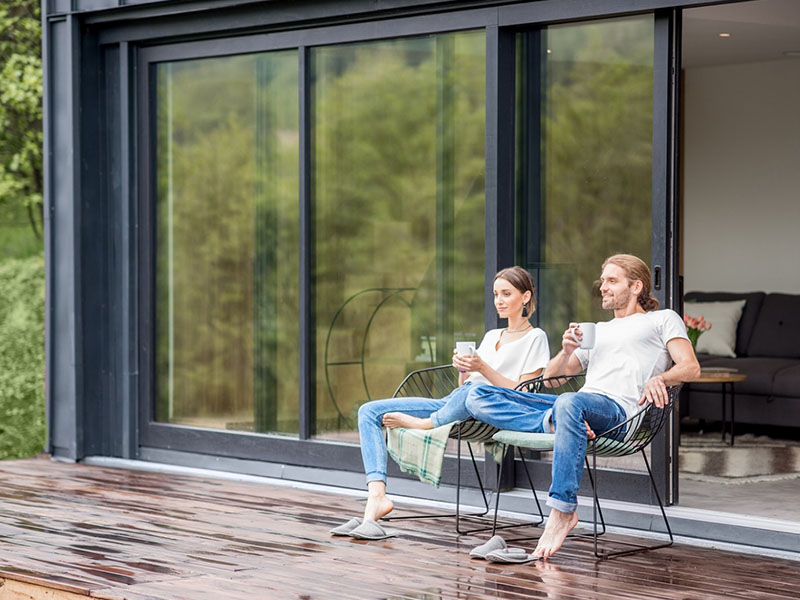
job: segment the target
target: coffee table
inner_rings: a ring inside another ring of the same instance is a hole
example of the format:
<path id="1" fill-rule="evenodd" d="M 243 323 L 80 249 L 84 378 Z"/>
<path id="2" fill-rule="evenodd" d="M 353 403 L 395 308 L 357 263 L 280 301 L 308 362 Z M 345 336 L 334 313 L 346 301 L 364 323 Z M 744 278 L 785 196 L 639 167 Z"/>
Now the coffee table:
<path id="1" fill-rule="evenodd" d="M 728 388 L 730 391 L 731 416 L 730 423 L 730 445 L 734 446 L 735 408 L 735 389 L 734 384 L 745 381 L 748 376 L 737 372 L 705 371 L 701 369 L 701 373 L 699 377 L 685 382 L 690 384 L 695 383 L 721 384 L 722 402 L 721 408 L 722 418 L 722 441 L 725 441 L 726 437 L 727 420 L 726 415 L 726 401 Z"/>

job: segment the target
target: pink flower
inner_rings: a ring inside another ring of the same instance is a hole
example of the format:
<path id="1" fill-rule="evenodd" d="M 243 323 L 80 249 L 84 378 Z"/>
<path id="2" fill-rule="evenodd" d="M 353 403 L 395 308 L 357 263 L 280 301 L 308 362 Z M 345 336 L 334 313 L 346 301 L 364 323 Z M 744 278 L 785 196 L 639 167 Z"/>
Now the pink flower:
<path id="1" fill-rule="evenodd" d="M 684 321 L 688 329 L 693 329 L 702 332 L 710 330 L 712 326 L 710 322 L 706 321 L 702 314 L 697 317 L 693 317 L 687 314 L 684 314 Z"/>

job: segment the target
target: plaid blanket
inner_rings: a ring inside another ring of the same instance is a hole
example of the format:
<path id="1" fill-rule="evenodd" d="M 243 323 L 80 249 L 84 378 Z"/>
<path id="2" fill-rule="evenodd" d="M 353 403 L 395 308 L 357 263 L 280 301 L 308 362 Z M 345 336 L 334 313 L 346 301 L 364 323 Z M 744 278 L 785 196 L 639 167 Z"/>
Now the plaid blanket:
<path id="1" fill-rule="evenodd" d="M 438 487 L 441 481 L 442 468 L 447 442 L 452 429 L 456 424 L 455 422 L 428 430 L 399 428 L 387 428 L 387 446 L 389 454 L 403 472 L 417 475 L 420 480 Z M 485 446 L 486 450 L 490 452 L 496 462 L 500 463 L 505 445 L 498 443 L 477 444 L 477 453 L 482 453 L 481 446 Z"/>

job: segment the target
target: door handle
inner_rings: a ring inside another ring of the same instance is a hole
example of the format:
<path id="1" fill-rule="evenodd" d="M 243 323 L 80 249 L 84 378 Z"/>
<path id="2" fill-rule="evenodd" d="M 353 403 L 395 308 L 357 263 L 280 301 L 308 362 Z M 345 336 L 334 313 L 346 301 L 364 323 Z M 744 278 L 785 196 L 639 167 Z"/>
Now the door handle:
<path id="1" fill-rule="evenodd" d="M 655 290 L 661 290 L 661 272 L 662 268 L 658 265 L 654 267 L 654 282 L 653 286 Z"/>

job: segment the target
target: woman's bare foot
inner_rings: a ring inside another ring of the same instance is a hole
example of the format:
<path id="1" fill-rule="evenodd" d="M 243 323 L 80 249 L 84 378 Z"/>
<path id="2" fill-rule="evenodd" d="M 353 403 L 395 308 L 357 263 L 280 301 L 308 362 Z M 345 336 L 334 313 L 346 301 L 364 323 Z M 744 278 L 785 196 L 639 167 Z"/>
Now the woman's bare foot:
<path id="1" fill-rule="evenodd" d="M 376 494 L 370 493 L 368 496 L 364 514 L 364 520 L 370 520 L 377 521 L 393 510 L 393 502 L 384 494 Z"/>
<path id="2" fill-rule="evenodd" d="M 399 427 L 415 429 L 432 429 L 433 425 L 430 418 L 420 418 L 399 412 L 392 412 L 384 414 L 382 421 L 383 425 L 390 428 L 395 428 Z"/>
<path id="3" fill-rule="evenodd" d="M 533 553 L 534 557 L 546 559 L 559 550 L 570 531 L 577 525 L 578 521 L 577 512 L 565 513 L 555 509 L 551 509 L 544 531 Z"/>

